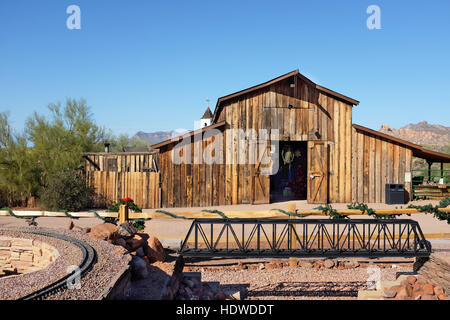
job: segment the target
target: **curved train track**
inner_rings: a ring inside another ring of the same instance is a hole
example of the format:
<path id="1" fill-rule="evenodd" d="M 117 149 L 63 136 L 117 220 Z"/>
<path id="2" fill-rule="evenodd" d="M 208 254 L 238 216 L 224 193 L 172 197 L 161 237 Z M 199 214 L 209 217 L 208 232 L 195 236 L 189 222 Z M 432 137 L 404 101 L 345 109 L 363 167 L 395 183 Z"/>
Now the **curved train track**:
<path id="1" fill-rule="evenodd" d="M 80 278 L 83 278 L 92 268 L 97 261 L 97 254 L 94 248 L 87 243 L 71 237 L 60 234 L 41 231 L 36 231 L 8 228 L 0 228 L 0 231 L 26 233 L 56 238 L 76 245 L 82 251 L 82 260 L 78 265 L 76 269 L 70 273 L 50 284 L 44 287 L 22 297 L 18 300 L 38 300 L 52 295 L 60 291 L 67 289 L 69 281 L 78 271 Z"/>

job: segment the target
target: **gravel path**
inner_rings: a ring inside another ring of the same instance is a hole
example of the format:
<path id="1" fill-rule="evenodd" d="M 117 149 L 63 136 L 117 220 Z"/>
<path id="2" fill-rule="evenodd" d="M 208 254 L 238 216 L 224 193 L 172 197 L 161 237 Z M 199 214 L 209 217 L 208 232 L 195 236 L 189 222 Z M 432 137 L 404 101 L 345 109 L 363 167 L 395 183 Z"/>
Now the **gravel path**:
<path id="1" fill-rule="evenodd" d="M 80 300 L 86 300 L 97 299 L 107 287 L 114 276 L 127 267 L 131 258 L 126 255 L 122 255 L 114 253 L 114 246 L 105 241 L 93 240 L 83 233 L 66 230 L 49 228 L 37 228 L 43 231 L 62 234 L 78 239 L 87 243 L 96 250 L 98 259 L 92 270 L 81 280 L 81 289 L 68 289 L 53 295 L 47 298 L 53 300 L 73 299 Z M 71 265 L 78 265 L 81 260 L 81 252 L 79 248 L 72 244 L 58 239 L 17 232 L 1 232 L 0 235 L 4 234 L 10 236 L 30 239 L 33 238 L 43 241 L 53 246 L 59 251 L 60 255 L 55 262 L 44 269 L 31 273 L 0 279 L 0 299 L 16 299 L 51 283 L 67 274 L 67 267 Z M 36 230 L 35 228 L 25 228 L 23 229 Z"/>
<path id="2" fill-rule="evenodd" d="M 296 268 L 284 267 L 283 268 L 256 270 L 221 270 L 219 267 L 217 270 L 207 269 L 202 272 L 202 282 L 210 282 L 210 286 L 214 287 L 220 286 L 220 290 L 224 292 L 231 291 L 236 291 L 247 292 L 244 297 L 250 300 L 277 299 L 287 300 L 296 299 L 324 299 L 328 300 L 357 299 L 358 290 L 367 289 L 367 281 L 370 275 L 367 268 L 345 269 L 341 270 L 333 269 L 327 269 L 315 270 L 311 268 L 299 267 Z M 380 269 L 381 275 L 381 280 L 395 280 L 397 272 L 412 272 L 412 266 L 396 266 L 392 268 Z"/>

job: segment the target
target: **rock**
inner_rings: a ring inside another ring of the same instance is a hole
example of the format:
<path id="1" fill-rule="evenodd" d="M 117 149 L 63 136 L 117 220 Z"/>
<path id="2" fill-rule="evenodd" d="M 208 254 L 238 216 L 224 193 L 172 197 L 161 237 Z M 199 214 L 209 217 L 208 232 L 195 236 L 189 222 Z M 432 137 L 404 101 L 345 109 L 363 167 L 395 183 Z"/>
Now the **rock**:
<path id="1" fill-rule="evenodd" d="M 409 275 L 411 276 L 409 276 L 405 279 L 407 280 L 409 284 L 414 285 L 416 283 L 417 279 L 415 276 Z"/>
<path id="2" fill-rule="evenodd" d="M 141 257 L 141 258 L 145 256 L 145 255 L 144 251 L 142 247 L 140 247 L 135 251 L 137 256 Z"/>
<path id="3" fill-rule="evenodd" d="M 121 246 L 126 249 L 128 249 L 126 241 L 122 238 L 118 238 L 117 240 L 116 238 L 115 244 Z"/>
<path id="4" fill-rule="evenodd" d="M 384 290 L 382 295 L 384 296 L 382 297 L 389 298 L 395 298 L 396 294 L 397 296 L 397 291 L 395 290 L 389 289 L 391 290 Z"/>
<path id="5" fill-rule="evenodd" d="M 133 278 L 136 279 L 143 279 L 147 278 L 148 274 L 147 265 L 144 260 L 139 257 L 133 255 L 131 263 L 132 268 L 131 269 Z"/>
<path id="6" fill-rule="evenodd" d="M 445 300 L 446 298 L 446 296 L 443 292 L 442 294 L 438 294 L 436 295 L 439 300 Z"/>
<path id="7" fill-rule="evenodd" d="M 437 296 L 443 294 L 445 294 L 444 290 L 442 286 L 438 286 L 434 287 L 434 294 Z"/>
<path id="8" fill-rule="evenodd" d="M 351 261 L 345 261 L 344 264 L 344 268 L 347 269 L 351 269 L 355 267 L 353 262 Z"/>
<path id="9" fill-rule="evenodd" d="M 189 279 L 185 278 L 184 277 L 183 281 L 188 287 L 192 289 L 195 286 L 193 281 Z"/>
<path id="10" fill-rule="evenodd" d="M 434 288 L 433 284 L 429 283 L 424 285 L 423 286 L 423 290 L 426 295 L 434 295 Z"/>
<path id="11" fill-rule="evenodd" d="M 226 300 L 227 297 L 226 296 L 223 292 L 220 292 L 216 294 L 214 298 L 216 300 Z"/>
<path id="12" fill-rule="evenodd" d="M 140 247 L 144 244 L 144 240 L 140 235 L 136 234 L 131 238 L 126 240 L 126 243 L 128 247 L 129 247 L 131 251 L 134 251 Z"/>
<path id="13" fill-rule="evenodd" d="M 133 225 L 131 222 L 125 222 L 118 227 L 118 235 L 126 239 L 133 237 L 137 232 L 137 230 Z"/>
<path id="14" fill-rule="evenodd" d="M 436 296 L 427 294 L 425 293 L 421 298 L 421 300 L 438 300 L 438 298 Z"/>
<path id="15" fill-rule="evenodd" d="M 419 283 L 415 283 L 413 287 L 413 293 L 419 291 L 423 291 L 422 285 Z"/>
<path id="16" fill-rule="evenodd" d="M 264 263 L 260 263 L 258 267 L 259 270 L 264 270 L 265 268 L 265 267 Z"/>
<path id="17" fill-rule="evenodd" d="M 419 297 L 417 296 L 421 297 L 425 294 L 424 293 L 422 290 L 418 290 L 418 291 L 413 292 L 413 297 Z"/>
<path id="18" fill-rule="evenodd" d="M 396 299 L 399 300 L 405 300 L 409 299 L 411 295 L 411 291 L 410 287 L 405 286 L 401 286 L 403 287 L 397 292 Z"/>
<path id="19" fill-rule="evenodd" d="M 274 260 L 270 262 L 265 265 L 265 268 L 268 269 L 273 269 L 282 268 L 283 266 L 282 262 L 279 260 Z"/>
<path id="20" fill-rule="evenodd" d="M 72 229 L 72 231 L 80 232 L 86 234 L 90 232 L 90 228 L 85 228 L 77 226 L 74 226 Z"/>
<path id="21" fill-rule="evenodd" d="M 120 246 L 115 246 L 114 251 L 117 254 L 124 255 L 128 253 L 128 251 L 124 248 Z"/>
<path id="22" fill-rule="evenodd" d="M 239 270 L 243 270 L 247 269 L 247 265 L 245 264 L 241 261 L 240 260 L 236 266 L 236 269 Z"/>
<path id="23" fill-rule="evenodd" d="M 147 256 L 142 257 L 142 258 L 148 265 L 152 265 L 151 264 Z"/>
<path id="24" fill-rule="evenodd" d="M 241 292 L 239 291 L 226 291 L 228 292 L 223 293 L 227 296 L 232 300 L 241 300 Z"/>
<path id="25" fill-rule="evenodd" d="M 301 261 L 299 264 L 300 267 L 307 268 L 312 268 L 313 266 L 314 265 L 310 262 L 306 261 Z"/>
<path id="26" fill-rule="evenodd" d="M 118 227 L 111 223 L 102 223 L 91 228 L 90 232 L 88 234 L 89 237 L 100 240 L 104 240 L 113 243 L 117 237 L 117 233 Z"/>
<path id="27" fill-rule="evenodd" d="M 74 226 L 75 226 L 73 221 L 71 219 L 68 225 L 68 230 L 72 230 Z"/>
<path id="28" fill-rule="evenodd" d="M 402 288 L 402 286 L 398 285 L 394 286 L 393 286 L 389 289 L 391 290 L 395 290 L 397 294 Z"/>
<path id="29" fill-rule="evenodd" d="M 152 263 L 157 261 L 164 262 L 166 257 L 166 254 L 164 249 L 158 238 L 154 237 L 155 236 L 150 236 L 147 240 L 147 244 L 148 250 L 147 255 L 149 259 Z"/>
<path id="30" fill-rule="evenodd" d="M 335 261 L 330 259 L 328 259 L 324 261 L 324 267 L 328 269 L 330 269 L 334 267 L 335 265 Z"/>

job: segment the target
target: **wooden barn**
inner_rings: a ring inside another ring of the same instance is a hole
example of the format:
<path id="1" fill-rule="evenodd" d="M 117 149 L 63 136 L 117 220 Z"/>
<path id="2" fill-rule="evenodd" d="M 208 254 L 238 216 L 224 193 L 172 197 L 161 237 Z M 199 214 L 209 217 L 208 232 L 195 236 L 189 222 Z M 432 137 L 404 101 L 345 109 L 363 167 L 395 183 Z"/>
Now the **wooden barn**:
<path id="1" fill-rule="evenodd" d="M 204 127 L 152 146 L 158 152 L 135 154 L 86 154 L 86 171 L 89 183 L 110 202 L 125 196 L 135 197 L 139 205 L 149 208 L 166 207 L 196 207 L 237 204 L 257 204 L 296 199 L 305 199 L 310 203 L 350 202 L 355 201 L 368 203 L 385 202 L 385 184 L 404 184 L 407 192 L 411 192 L 412 157 L 419 157 L 431 162 L 450 163 L 450 156 L 426 150 L 420 146 L 352 123 L 352 112 L 358 101 L 314 83 L 296 70 L 269 81 L 235 93 L 219 98 L 213 113 L 206 112 L 202 119 Z M 135 180 L 125 177 L 124 172 L 136 174 Z M 154 180 L 150 178 L 149 172 L 153 172 Z M 96 172 L 115 171 L 108 174 Z M 212 119 L 204 119 L 209 113 Z M 143 160 L 150 156 L 152 160 Z"/>

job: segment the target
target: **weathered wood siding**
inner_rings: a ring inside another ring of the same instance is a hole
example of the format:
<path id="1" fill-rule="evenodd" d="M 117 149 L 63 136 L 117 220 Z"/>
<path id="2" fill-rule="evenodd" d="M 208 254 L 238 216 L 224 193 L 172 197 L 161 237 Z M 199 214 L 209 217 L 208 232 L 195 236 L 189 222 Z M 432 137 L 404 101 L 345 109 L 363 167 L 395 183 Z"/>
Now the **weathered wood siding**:
<path id="1" fill-rule="evenodd" d="M 225 165 L 223 160 L 217 162 L 220 163 L 207 164 L 202 157 L 206 153 L 211 154 L 218 159 L 223 159 L 224 154 L 223 150 L 215 150 L 209 145 L 216 139 L 224 139 L 223 131 L 218 130 L 220 133 L 211 137 L 206 141 L 199 140 L 195 137 L 189 138 L 190 143 L 186 143 L 182 142 L 165 146 L 160 149 L 159 159 L 159 163 L 161 175 L 162 207 L 191 207 L 229 204 L 231 200 L 225 189 Z M 182 161 L 178 164 L 172 160 L 174 156 L 179 157 Z"/>
<path id="2" fill-rule="evenodd" d="M 125 172 L 103 171 L 86 171 L 87 184 L 93 188 L 97 197 L 96 202 L 102 204 L 110 205 L 116 202 L 121 198 L 131 197 L 137 205 L 142 208 L 159 208 L 161 205 L 161 190 L 159 184 L 160 172 Z"/>
<path id="3" fill-rule="evenodd" d="M 279 129 L 279 140 L 304 141 L 325 141 L 329 143 L 329 177 L 328 202 L 349 202 L 351 198 L 351 139 L 352 105 L 337 99 L 317 89 L 309 83 L 299 78 L 292 77 L 260 90 L 252 92 L 225 103 L 218 117 L 218 121 L 225 120 L 231 129 L 255 129 L 260 140 L 258 129 L 265 129 L 269 130 Z M 227 190 L 231 190 L 232 200 L 230 204 L 251 203 L 256 181 L 252 177 L 256 165 L 226 165 Z M 236 138 L 227 138 L 226 143 L 226 154 L 235 154 L 242 143 Z M 269 176 L 264 176 L 263 181 L 269 193 L 270 180 Z M 296 89 L 290 85 L 297 82 Z M 269 202 L 268 194 L 265 203 Z M 288 108 L 289 104 L 295 108 Z"/>
<path id="4" fill-rule="evenodd" d="M 411 182 L 405 183 L 405 173 L 411 172 L 412 160 L 412 153 L 411 149 L 405 146 L 359 130 L 352 128 L 352 163 L 353 167 L 352 174 L 352 184 L 351 201 L 355 201 L 367 203 L 385 203 L 385 184 L 404 184 L 407 191 L 411 196 Z"/>
<path id="5" fill-rule="evenodd" d="M 95 199 L 96 205 L 109 205 L 116 202 L 121 198 L 129 197 L 133 199 L 138 206 L 142 208 L 159 208 L 161 205 L 161 191 L 159 178 L 160 174 L 157 167 L 158 157 L 157 153 L 94 153 L 85 155 L 85 171 L 87 184 L 93 188 L 96 195 Z"/>
<path id="6" fill-rule="evenodd" d="M 93 153 L 85 155 L 85 171 L 105 171 L 128 172 L 144 172 L 155 171 L 153 160 L 157 160 L 157 153 Z"/>

